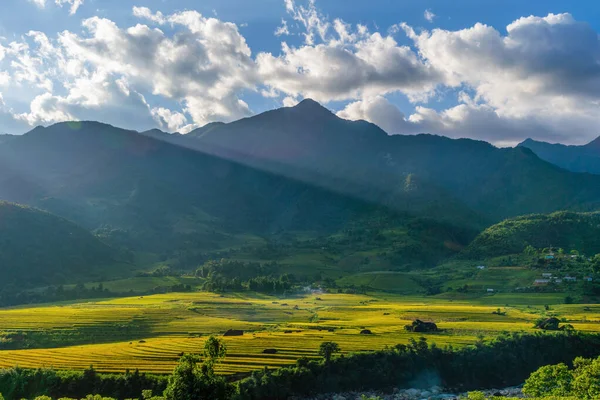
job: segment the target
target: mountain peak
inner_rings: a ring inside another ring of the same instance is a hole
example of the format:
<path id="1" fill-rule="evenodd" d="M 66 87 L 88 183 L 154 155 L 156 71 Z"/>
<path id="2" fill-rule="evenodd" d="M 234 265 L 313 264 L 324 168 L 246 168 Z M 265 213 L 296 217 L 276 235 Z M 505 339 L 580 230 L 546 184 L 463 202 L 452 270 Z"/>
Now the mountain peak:
<path id="1" fill-rule="evenodd" d="M 328 114 L 333 114 L 331 111 L 316 101 L 309 98 L 306 98 L 293 107 L 292 108 L 303 112 L 318 113 L 322 113 L 326 112 Z"/>

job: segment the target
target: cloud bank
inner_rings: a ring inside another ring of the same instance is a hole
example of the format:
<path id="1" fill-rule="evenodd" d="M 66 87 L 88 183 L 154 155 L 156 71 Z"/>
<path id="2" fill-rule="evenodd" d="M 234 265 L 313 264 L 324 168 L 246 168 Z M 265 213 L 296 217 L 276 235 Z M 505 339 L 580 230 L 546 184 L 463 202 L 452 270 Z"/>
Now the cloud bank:
<path id="1" fill-rule="evenodd" d="M 282 39 L 280 52 L 253 52 L 236 24 L 188 10 L 167 15 L 141 6 L 131 9 L 139 23 L 124 28 L 110 19 L 94 17 L 82 20 L 80 32 L 64 31 L 53 37 L 34 31 L 17 40 L 0 39 L 0 91 L 4 99 L 0 104 L 0 125 L 29 126 L 69 119 L 98 119 L 132 128 L 160 127 L 167 130 L 184 132 L 213 121 L 230 121 L 254 113 L 243 99 L 250 92 L 291 106 L 307 96 L 324 103 L 343 102 L 337 114 L 344 118 L 370 120 L 392 134 L 428 132 L 457 137 L 472 137 L 500 144 L 513 144 L 527 137 L 568 142 L 584 142 L 597 136 L 600 119 L 600 42 L 598 34 L 589 24 L 574 19 L 569 13 L 519 18 L 501 30 L 479 23 L 461 30 L 417 29 L 403 22 L 382 31 L 372 31 L 366 26 L 324 16 L 313 0 L 303 3 L 287 0 L 281 5 L 287 14 L 273 26 L 273 34 Z M 392 94 L 405 96 L 412 105 L 405 113 L 387 99 Z M 30 96 L 26 109 L 17 110 L 19 103 L 7 95 L 17 89 Z M 54 4 L 67 7 L 75 15 L 83 0 L 55 0 Z M 423 18 L 434 24 L 437 16 L 428 9 Z M 48 6 L 44 0 L 31 0 L 41 7 Z"/>

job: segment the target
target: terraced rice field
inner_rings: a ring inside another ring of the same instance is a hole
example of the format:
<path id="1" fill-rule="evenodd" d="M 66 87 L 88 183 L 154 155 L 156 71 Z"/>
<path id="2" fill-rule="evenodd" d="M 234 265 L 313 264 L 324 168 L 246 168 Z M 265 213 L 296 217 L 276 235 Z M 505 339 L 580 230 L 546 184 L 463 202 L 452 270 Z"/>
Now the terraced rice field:
<path id="1" fill-rule="evenodd" d="M 35 333 L 39 338 L 61 332 L 64 343 L 53 343 L 51 347 L 0 351 L 0 367 L 20 366 L 25 367 L 86 368 L 92 365 L 99 371 L 121 371 L 138 368 L 142 371 L 170 373 L 182 352 L 200 352 L 205 338 L 212 334 L 221 334 L 229 329 L 244 329 L 244 336 L 224 337 L 228 347 L 227 359 L 218 369 L 222 373 L 245 372 L 266 367 L 274 368 L 293 363 L 300 357 L 317 357 L 317 349 L 323 341 L 336 341 L 345 353 L 381 349 L 421 336 L 404 330 L 403 326 L 416 318 L 435 321 L 442 332 L 423 335 L 430 341 L 442 346 L 448 344 L 460 346 L 475 342 L 481 335 L 490 338 L 506 331 L 532 331 L 533 320 L 549 313 L 542 306 L 554 298 L 543 295 L 527 294 L 525 299 L 512 295 L 498 295 L 468 300 L 408 297 L 385 294 L 372 295 L 314 294 L 284 299 L 258 295 L 229 294 L 224 296 L 208 293 L 188 293 L 135 297 L 79 303 L 0 309 L 0 329 L 5 332 Z M 600 305 L 558 305 L 552 305 L 549 312 L 565 318 L 578 330 L 600 331 Z M 492 314 L 498 307 L 507 312 L 505 316 Z M 67 345 L 72 337 L 85 344 Z M 277 354 L 263 354 L 264 349 L 277 349 Z M 373 335 L 360 335 L 362 329 L 370 329 Z"/>

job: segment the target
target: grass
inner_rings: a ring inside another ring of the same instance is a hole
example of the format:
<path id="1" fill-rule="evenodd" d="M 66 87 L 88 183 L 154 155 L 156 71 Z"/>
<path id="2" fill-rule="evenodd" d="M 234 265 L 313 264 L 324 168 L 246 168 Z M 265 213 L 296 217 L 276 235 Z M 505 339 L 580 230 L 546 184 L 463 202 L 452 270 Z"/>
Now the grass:
<path id="1" fill-rule="evenodd" d="M 6 309 L 0 309 L 3 332 L 24 332 L 38 338 L 62 332 L 51 346 L 42 341 L 30 344 L 33 348 L 1 351 L 0 367 L 25 367 L 86 368 L 92 365 L 99 370 L 115 372 L 138 368 L 142 371 L 169 373 L 182 352 L 200 352 L 205 338 L 212 334 L 221 334 L 229 329 L 243 329 L 245 334 L 239 337 L 224 337 L 229 349 L 227 359 L 219 368 L 220 373 L 246 372 L 266 366 L 272 368 L 292 363 L 301 356 L 317 357 L 317 349 L 322 341 L 336 341 L 345 353 L 380 349 L 402 343 L 421 335 L 404 331 L 403 326 L 415 318 L 435 321 L 442 331 L 425 335 L 429 341 L 442 345 L 462 346 L 476 342 L 481 335 L 489 339 L 504 332 L 519 331 L 533 331 L 533 320 L 550 313 L 566 318 L 577 330 L 600 331 L 600 305 L 560 305 L 561 298 L 547 294 L 529 294 L 521 296 L 508 293 L 465 299 L 437 297 L 405 296 L 389 293 L 376 293 L 371 295 L 311 294 L 283 299 L 259 294 L 233 293 L 221 296 L 213 293 L 196 292 L 167 294 Z M 507 313 L 504 317 L 492 314 L 498 307 Z M 262 354 L 266 348 L 277 348 L 277 354 Z M 372 330 L 373 335 L 360 335 L 360 329 Z M 544 309 L 544 304 L 551 304 L 549 312 Z"/>

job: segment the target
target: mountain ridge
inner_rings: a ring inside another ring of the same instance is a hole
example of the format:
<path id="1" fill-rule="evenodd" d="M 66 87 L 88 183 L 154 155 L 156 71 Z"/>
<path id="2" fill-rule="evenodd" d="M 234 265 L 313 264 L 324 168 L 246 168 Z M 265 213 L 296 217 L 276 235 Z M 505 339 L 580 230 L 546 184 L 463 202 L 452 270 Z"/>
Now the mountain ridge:
<path id="1" fill-rule="evenodd" d="M 534 140 L 529 138 L 518 144 L 518 147 L 528 148 L 542 159 L 567 170 L 574 172 L 583 173 L 600 174 L 600 136 L 589 143 L 582 145 L 566 145 L 558 143 L 551 143 Z"/>

